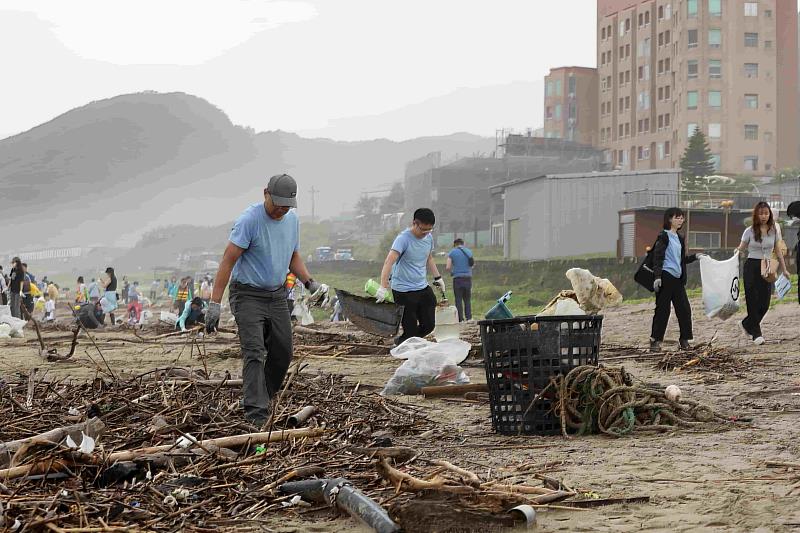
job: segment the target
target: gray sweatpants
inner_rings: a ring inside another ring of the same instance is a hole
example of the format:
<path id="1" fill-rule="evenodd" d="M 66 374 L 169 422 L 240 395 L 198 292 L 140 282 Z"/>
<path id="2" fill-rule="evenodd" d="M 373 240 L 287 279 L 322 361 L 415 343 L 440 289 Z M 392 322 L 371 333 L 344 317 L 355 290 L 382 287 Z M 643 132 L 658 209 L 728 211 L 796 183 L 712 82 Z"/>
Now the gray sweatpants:
<path id="1" fill-rule="evenodd" d="M 246 420 L 256 424 L 263 424 L 269 417 L 271 400 L 279 391 L 290 364 L 292 353 L 292 329 L 285 288 L 274 291 L 266 291 L 251 286 L 233 282 L 229 288 L 231 309 L 236 319 L 242 352 L 243 366 L 243 402 Z"/>
<path id="2" fill-rule="evenodd" d="M 18 318 L 22 318 L 20 306 L 21 304 L 21 293 L 10 292 L 10 310 L 12 317 Z"/>

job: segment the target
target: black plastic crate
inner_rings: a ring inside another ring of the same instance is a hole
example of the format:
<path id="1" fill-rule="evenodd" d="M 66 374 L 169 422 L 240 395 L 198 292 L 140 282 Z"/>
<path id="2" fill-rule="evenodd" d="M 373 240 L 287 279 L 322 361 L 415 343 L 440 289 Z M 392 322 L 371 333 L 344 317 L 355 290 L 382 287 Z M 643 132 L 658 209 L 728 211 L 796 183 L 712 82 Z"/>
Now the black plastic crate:
<path id="1" fill-rule="evenodd" d="M 531 400 L 550 383 L 551 378 L 560 375 L 565 375 L 574 368 L 583 365 L 597 365 L 601 338 L 602 316 L 524 316 L 508 319 L 479 321 L 485 369 L 490 395 L 490 404 L 493 429 L 502 434 L 552 435 L 561 433 L 560 420 L 552 412 L 556 394 L 552 387 L 531 407 Z"/>

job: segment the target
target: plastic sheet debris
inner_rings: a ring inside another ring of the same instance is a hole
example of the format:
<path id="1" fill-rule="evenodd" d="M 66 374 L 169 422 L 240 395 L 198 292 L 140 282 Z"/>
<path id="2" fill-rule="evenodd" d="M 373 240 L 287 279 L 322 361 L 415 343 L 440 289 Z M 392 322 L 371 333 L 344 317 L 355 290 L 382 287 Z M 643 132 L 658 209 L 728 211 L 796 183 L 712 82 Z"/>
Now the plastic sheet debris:
<path id="1" fill-rule="evenodd" d="M 8 337 L 24 337 L 23 328 L 27 321 L 16 318 L 11 315 L 10 306 L 6 305 L 0 305 L 0 325 L 4 324 L 8 325 L 10 329 L 8 333 Z M 4 336 L 0 332 L 0 337 Z"/>
<path id="2" fill-rule="evenodd" d="M 93 452 L 96 444 L 95 439 L 81 431 L 80 434 L 71 435 L 67 435 L 65 442 L 66 446 L 70 448 L 77 449 L 82 453 L 89 454 Z"/>
<path id="3" fill-rule="evenodd" d="M 469 378 L 459 364 L 465 360 L 471 347 L 469 343 L 456 338 L 447 339 L 439 343 L 435 343 L 416 337 L 411 337 L 390 351 L 393 357 L 405 360 L 386 384 L 380 395 L 420 394 L 423 387 L 428 386 L 470 383 Z"/>
<path id="4" fill-rule="evenodd" d="M 602 278 L 592 275 L 589 270 L 577 268 L 568 269 L 565 274 L 571 283 L 581 309 L 587 314 L 596 314 L 604 308 L 616 306 L 622 304 L 623 298 L 621 294 L 608 279 Z"/>
<path id="5" fill-rule="evenodd" d="M 731 258 L 723 261 L 718 261 L 706 256 L 699 257 L 700 262 L 702 293 L 705 313 L 708 318 L 718 318 L 724 321 L 734 315 L 739 310 L 739 254 L 737 249 Z"/>
<path id="6" fill-rule="evenodd" d="M 578 316 L 587 314 L 580 307 L 575 291 L 569 290 L 564 290 L 554 297 L 537 316 Z"/>

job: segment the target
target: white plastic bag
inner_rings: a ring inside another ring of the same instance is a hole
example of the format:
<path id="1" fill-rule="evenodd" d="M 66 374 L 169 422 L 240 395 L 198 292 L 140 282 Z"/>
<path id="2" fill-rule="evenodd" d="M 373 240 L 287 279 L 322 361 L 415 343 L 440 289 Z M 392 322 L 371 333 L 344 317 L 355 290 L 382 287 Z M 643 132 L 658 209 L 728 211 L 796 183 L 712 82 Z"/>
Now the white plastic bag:
<path id="1" fill-rule="evenodd" d="M 587 314 L 595 314 L 607 307 L 619 306 L 623 300 L 621 293 L 615 288 L 608 279 L 596 277 L 589 271 L 585 269 L 575 268 L 570 268 L 565 274 L 571 283 L 581 309 Z"/>
<path id="2" fill-rule="evenodd" d="M 405 360 L 385 386 L 380 395 L 419 394 L 422 387 L 426 386 L 469 383 L 469 378 L 459 365 L 467 356 L 471 347 L 469 343 L 455 338 L 447 339 L 437 344 L 417 337 L 412 337 L 390 351 L 391 355 L 397 358 Z"/>
<path id="3" fill-rule="evenodd" d="M 700 257 L 700 265 L 703 302 L 707 318 L 718 318 L 724 321 L 734 315 L 739 310 L 739 253 L 737 249 L 732 257 L 723 261 L 718 261 L 706 256 Z"/>
<path id="4" fill-rule="evenodd" d="M 16 318 L 9 315 L 0 315 L 0 324 L 7 324 L 10 328 L 9 337 L 23 337 L 23 328 L 27 322 L 25 320 Z"/>

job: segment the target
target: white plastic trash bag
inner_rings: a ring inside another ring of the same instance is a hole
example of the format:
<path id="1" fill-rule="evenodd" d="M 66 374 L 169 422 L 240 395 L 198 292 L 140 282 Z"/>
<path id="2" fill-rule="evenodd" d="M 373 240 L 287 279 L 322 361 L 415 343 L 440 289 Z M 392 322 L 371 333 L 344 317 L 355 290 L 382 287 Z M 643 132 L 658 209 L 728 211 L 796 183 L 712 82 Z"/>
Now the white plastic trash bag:
<path id="1" fill-rule="evenodd" d="M 426 386 L 469 383 L 469 378 L 459 365 L 467 356 L 471 347 L 469 343 L 456 338 L 452 338 L 436 343 L 412 336 L 390 352 L 394 357 L 405 360 L 384 387 L 381 395 L 419 394 L 422 388 Z"/>
<path id="2" fill-rule="evenodd" d="M 738 249 L 731 258 L 723 261 L 718 261 L 706 256 L 700 257 L 700 265 L 703 302 L 707 318 L 718 318 L 724 321 L 734 315 L 739 309 L 739 298 L 740 294 L 739 285 L 739 254 Z"/>
<path id="3" fill-rule="evenodd" d="M 27 322 L 25 320 L 16 318 L 9 315 L 0 315 L 0 324 L 7 324 L 10 328 L 9 337 L 23 337 L 23 328 Z"/>
<path id="4" fill-rule="evenodd" d="M 587 314 L 596 314 L 606 307 L 611 307 L 620 305 L 624 299 L 621 294 L 608 279 L 596 277 L 589 271 L 585 269 L 575 268 L 571 268 L 564 273 L 571 283 L 581 309 Z"/>

